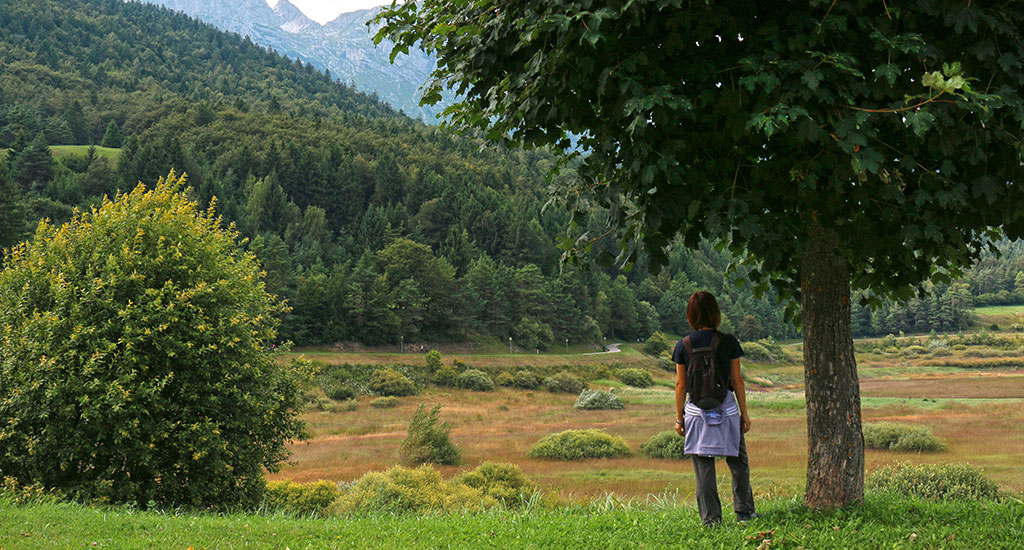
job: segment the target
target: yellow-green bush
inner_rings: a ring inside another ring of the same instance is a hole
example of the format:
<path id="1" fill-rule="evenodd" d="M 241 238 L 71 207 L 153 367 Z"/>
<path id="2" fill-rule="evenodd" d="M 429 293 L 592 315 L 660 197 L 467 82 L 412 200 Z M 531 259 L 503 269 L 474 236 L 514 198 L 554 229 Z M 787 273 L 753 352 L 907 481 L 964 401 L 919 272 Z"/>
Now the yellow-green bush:
<path id="1" fill-rule="evenodd" d="M 369 386 L 370 390 L 379 395 L 384 396 L 405 396 L 414 395 L 419 392 L 414 382 L 404 375 L 391 368 L 376 369 L 371 376 Z"/>
<path id="2" fill-rule="evenodd" d="M 500 386 L 506 387 L 510 387 L 515 385 L 515 380 L 514 376 L 507 372 L 500 372 L 495 378 L 495 383 Z"/>
<path id="3" fill-rule="evenodd" d="M 996 499 L 999 493 L 998 485 L 987 477 L 980 471 L 966 464 L 932 464 L 914 465 L 907 463 L 882 466 L 868 476 L 865 484 L 867 489 L 880 492 L 886 492 L 932 500 L 945 500 L 978 501 Z"/>
<path id="4" fill-rule="evenodd" d="M 267 482 L 264 500 L 265 506 L 271 510 L 275 510 L 303 516 L 326 516 L 329 507 L 342 493 L 335 482 L 324 481 L 302 484 L 290 481 Z"/>
<path id="5" fill-rule="evenodd" d="M 931 433 L 930 428 L 920 425 L 889 422 L 879 422 L 877 423 L 866 423 L 863 427 L 864 443 L 867 448 L 898 451 L 937 452 L 945 449 L 945 444 Z"/>
<path id="6" fill-rule="evenodd" d="M 204 507 L 258 504 L 264 489 L 264 471 L 275 469 L 288 454 L 287 443 L 303 435 L 301 383 L 310 370 L 306 361 L 279 363 L 273 349 L 285 304 L 267 292 L 257 257 L 240 246 L 240 235 L 188 198 L 184 180 L 171 175 L 149 191 L 142 185 L 56 227 L 41 222 L 32 241 L 8 250 L 0 276 L 0 463 L 0 470 L 24 486 L 36 483 L 87 499 Z"/>
<path id="7" fill-rule="evenodd" d="M 485 462 L 476 468 L 459 476 L 455 481 L 479 490 L 486 496 L 491 497 L 510 507 L 516 507 L 535 490 L 534 484 L 524 475 L 519 467 L 511 464 Z"/>
<path id="8" fill-rule="evenodd" d="M 653 436 L 640 446 L 640 453 L 645 456 L 651 458 L 676 459 L 683 459 L 688 457 L 684 452 L 684 447 L 685 439 L 673 430 L 661 432 Z"/>
<path id="9" fill-rule="evenodd" d="M 479 369 L 468 369 L 456 378 L 455 386 L 458 388 L 480 391 L 492 391 L 494 388 L 494 383 L 488 375 Z"/>
<path id="10" fill-rule="evenodd" d="M 532 370 L 523 369 L 518 371 L 514 374 L 514 385 L 519 388 L 526 389 L 534 389 L 540 386 L 541 380 L 539 376 Z"/>
<path id="11" fill-rule="evenodd" d="M 484 494 L 483 490 L 455 481 L 445 481 L 434 468 L 427 466 L 413 469 L 396 466 L 382 472 L 371 472 L 360 478 L 340 497 L 334 501 L 329 510 L 333 514 L 376 512 L 413 513 L 450 512 L 465 510 L 477 510 L 497 504 L 497 500 Z"/>
<path id="12" fill-rule="evenodd" d="M 654 382 L 651 374 L 645 370 L 637 368 L 624 368 L 618 369 L 615 373 L 617 378 L 627 385 L 635 387 L 644 388 L 652 386 Z"/>
<path id="13" fill-rule="evenodd" d="M 548 391 L 555 392 L 573 393 L 577 394 L 585 388 L 586 384 L 576 376 L 566 371 L 562 371 L 554 375 L 545 378 L 543 384 Z"/>
<path id="14" fill-rule="evenodd" d="M 434 374 L 432 379 L 433 383 L 439 386 L 452 387 L 454 386 L 458 375 L 458 373 L 454 367 L 447 365 L 443 365 Z"/>
<path id="15" fill-rule="evenodd" d="M 576 460 L 590 458 L 616 458 L 630 455 L 631 451 L 623 438 L 618 436 L 614 436 L 601 429 L 587 429 L 583 430 L 568 430 L 546 436 L 537 442 L 528 453 L 530 457 L 563 460 Z"/>

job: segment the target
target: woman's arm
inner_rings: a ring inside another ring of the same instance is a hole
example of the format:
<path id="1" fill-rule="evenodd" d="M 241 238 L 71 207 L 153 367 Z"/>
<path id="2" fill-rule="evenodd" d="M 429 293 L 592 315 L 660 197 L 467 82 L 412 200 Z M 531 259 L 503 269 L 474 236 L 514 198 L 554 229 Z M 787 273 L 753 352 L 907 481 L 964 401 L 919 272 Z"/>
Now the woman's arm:
<path id="1" fill-rule="evenodd" d="M 749 431 L 751 424 L 750 416 L 748 416 L 745 392 L 745 387 L 741 372 L 740 362 L 740 358 L 734 358 L 731 363 L 731 376 L 734 394 L 740 410 L 741 416 L 741 432 L 745 433 Z"/>
<path id="2" fill-rule="evenodd" d="M 677 375 L 675 389 L 676 417 L 676 424 L 675 428 L 677 433 L 683 437 L 685 434 L 685 426 L 681 423 L 685 420 L 684 413 L 684 409 L 686 390 L 686 383 L 687 379 L 685 366 L 680 364 L 676 364 L 676 369 Z"/>

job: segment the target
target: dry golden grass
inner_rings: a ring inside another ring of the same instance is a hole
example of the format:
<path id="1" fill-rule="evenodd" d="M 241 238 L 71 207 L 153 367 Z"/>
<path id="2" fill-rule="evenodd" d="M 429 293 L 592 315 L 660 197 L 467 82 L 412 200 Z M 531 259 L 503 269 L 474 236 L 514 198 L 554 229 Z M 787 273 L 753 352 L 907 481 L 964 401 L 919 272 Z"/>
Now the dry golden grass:
<path id="1" fill-rule="evenodd" d="M 624 347 L 622 352 L 590 355 L 576 353 L 564 354 L 555 353 L 473 354 L 443 354 L 443 362 L 449 365 L 454 358 L 472 366 L 516 368 L 535 366 L 588 365 L 655 366 L 655 360 L 637 351 Z M 425 361 L 425 354 L 415 353 L 367 352 L 351 352 L 341 353 L 316 349 L 299 349 L 283 355 L 287 359 L 300 356 L 330 364 L 365 364 L 370 365 L 401 364 L 423 365 Z"/>
<path id="2" fill-rule="evenodd" d="M 386 469 L 396 462 L 398 449 L 414 410 L 421 403 L 442 403 L 441 419 L 453 425 L 452 439 L 463 452 L 464 465 L 439 469 L 450 476 L 487 460 L 514 463 L 543 488 L 569 500 L 599 497 L 610 492 L 625 498 L 646 498 L 648 494 L 676 493 L 680 500 L 692 499 L 693 483 L 692 465 L 687 461 L 648 459 L 637 454 L 626 458 L 563 462 L 527 458 L 526 453 L 543 436 L 567 429 L 600 428 L 625 438 L 635 453 L 650 436 L 673 428 L 674 412 L 672 389 L 658 386 L 644 390 L 616 389 L 626 401 L 626 409 L 606 411 L 578 411 L 572 408 L 576 395 L 499 388 L 493 392 L 478 392 L 430 387 L 421 395 L 402 398 L 398 408 L 377 410 L 369 406 L 370 397 L 360 397 L 357 411 L 304 413 L 313 439 L 292 445 L 292 463 L 270 477 L 274 479 L 351 481 L 370 471 Z M 899 459 L 914 462 L 967 462 L 981 467 L 1005 488 L 1024 492 L 1024 476 L 1020 476 L 1020 461 L 1024 453 L 1024 374 L 1019 371 L 945 372 L 931 368 L 926 373 L 908 366 L 903 379 L 892 373 L 863 381 L 864 420 L 891 420 L 925 424 L 948 443 L 948 451 L 927 455 L 868 450 L 866 457 L 868 470 Z M 768 392 L 751 398 L 752 431 L 746 435 L 753 483 L 758 495 L 798 494 L 803 490 L 806 465 L 806 437 L 805 414 L 783 388 L 799 388 L 800 366 L 747 366 L 750 373 L 783 382 Z M 458 356 L 468 364 L 495 364 L 522 358 Z M 720 461 L 718 471 L 723 499 L 728 499 L 729 478 L 727 465 Z M 629 354 L 575 358 L 581 361 L 620 360 Z M 566 357 L 541 356 L 558 364 L 566 364 Z M 331 361 L 358 362 L 346 354 Z"/>

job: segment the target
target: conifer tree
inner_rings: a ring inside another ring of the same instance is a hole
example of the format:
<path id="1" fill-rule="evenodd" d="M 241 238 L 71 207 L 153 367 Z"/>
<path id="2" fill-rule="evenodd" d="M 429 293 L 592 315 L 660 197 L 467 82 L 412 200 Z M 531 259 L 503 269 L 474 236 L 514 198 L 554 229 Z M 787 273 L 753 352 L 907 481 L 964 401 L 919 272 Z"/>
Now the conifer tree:
<path id="1" fill-rule="evenodd" d="M 115 121 L 111 120 L 108 125 L 105 133 L 100 145 L 103 147 L 114 148 L 120 148 L 123 142 L 123 137 L 119 127 Z"/>

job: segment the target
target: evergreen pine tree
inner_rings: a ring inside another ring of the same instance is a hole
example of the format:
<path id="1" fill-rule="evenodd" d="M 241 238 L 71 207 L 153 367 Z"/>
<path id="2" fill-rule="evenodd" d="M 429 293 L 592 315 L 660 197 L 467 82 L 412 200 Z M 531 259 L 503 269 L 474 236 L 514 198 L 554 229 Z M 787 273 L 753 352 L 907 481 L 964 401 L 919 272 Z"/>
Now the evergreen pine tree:
<path id="1" fill-rule="evenodd" d="M 10 179 L 6 166 L 0 162 L 0 256 L 2 256 L 2 250 L 18 242 L 24 235 L 26 227 L 24 211 L 19 190 Z"/>
<path id="2" fill-rule="evenodd" d="M 12 180 L 24 190 L 34 189 L 39 191 L 48 182 L 52 174 L 52 156 L 44 133 L 40 132 L 23 150 L 16 154 L 14 160 L 10 163 Z"/>
<path id="3" fill-rule="evenodd" d="M 115 121 L 111 120 L 108 125 L 105 133 L 100 145 L 103 147 L 114 148 L 120 148 L 123 141 L 123 137 L 119 127 Z"/>

